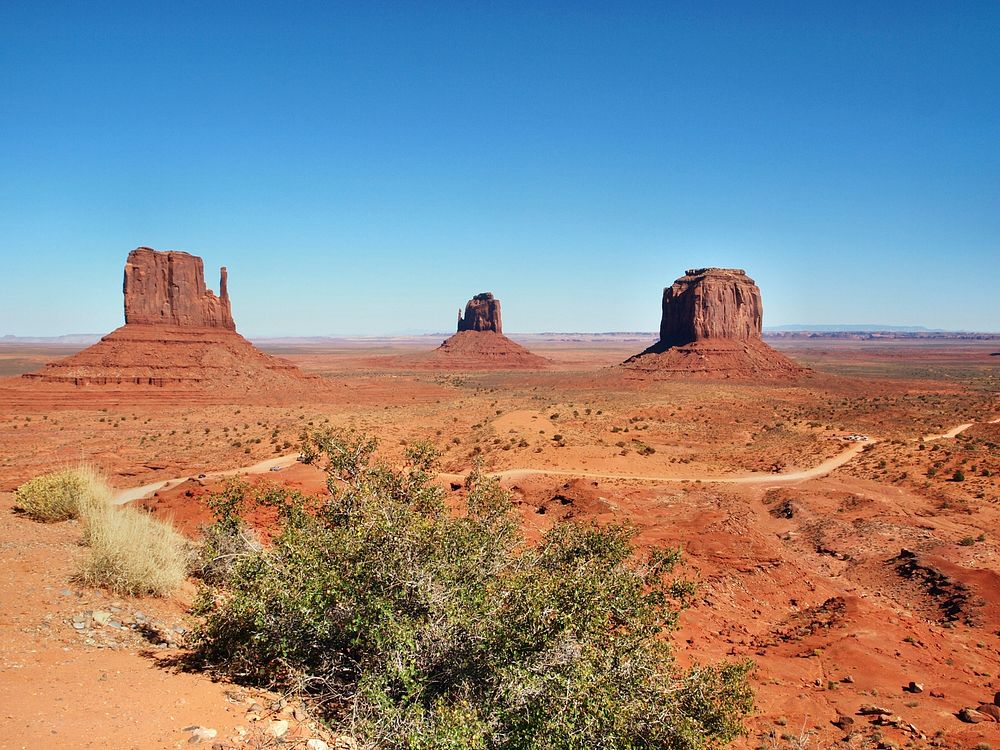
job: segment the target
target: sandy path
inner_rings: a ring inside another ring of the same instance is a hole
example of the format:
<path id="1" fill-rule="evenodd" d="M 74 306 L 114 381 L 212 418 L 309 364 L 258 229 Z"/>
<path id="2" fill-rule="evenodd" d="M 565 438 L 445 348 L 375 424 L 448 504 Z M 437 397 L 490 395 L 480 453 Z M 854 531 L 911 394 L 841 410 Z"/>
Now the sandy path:
<path id="1" fill-rule="evenodd" d="M 766 484 L 799 481 L 824 476 L 850 461 L 868 445 L 874 444 L 873 440 L 866 443 L 855 443 L 837 455 L 809 469 L 784 473 L 758 473 L 734 476 L 730 475 L 718 476 L 705 475 L 689 476 L 678 476 L 621 474 L 572 470 L 525 468 L 508 469 L 489 473 L 497 478 L 515 480 L 523 477 L 545 475 L 583 477 L 590 478 L 679 483 L 686 482 L 703 482 L 737 484 Z M 438 477 L 451 481 L 461 481 L 465 475 L 461 474 L 439 474 Z"/>
<path id="2" fill-rule="evenodd" d="M 960 434 L 974 425 L 976 423 L 963 423 L 965 424 L 957 425 L 944 433 L 938 434 L 926 435 L 922 438 L 926 442 L 953 438 Z"/>
<path id="3" fill-rule="evenodd" d="M 733 476 L 676 476 L 621 474 L 572 470 L 525 468 L 506 469 L 490 474 L 501 479 L 510 479 L 514 480 L 528 476 L 548 475 L 679 483 L 697 481 L 736 484 L 757 484 L 801 481 L 826 475 L 853 459 L 863 448 L 876 442 L 872 440 L 867 443 L 855 443 L 837 455 L 809 469 L 785 473 L 761 473 Z M 182 477 L 167 479 L 117 491 L 114 498 L 115 504 L 123 504 L 147 497 L 157 491 L 171 487 L 196 477 L 196 474 Z M 219 478 L 229 476 L 267 473 L 274 467 L 286 467 L 295 463 L 298 454 L 290 454 L 259 462 L 250 466 L 205 474 L 205 478 Z M 466 474 L 439 473 L 438 478 L 447 481 L 464 481 Z"/>
<path id="4" fill-rule="evenodd" d="M 183 477 L 167 479 L 143 485 L 116 491 L 113 502 L 117 504 L 123 504 L 149 496 L 155 492 L 195 478 L 200 475 L 189 475 Z M 265 460 L 249 466 L 240 468 L 208 473 L 205 474 L 205 478 L 216 478 L 246 474 L 259 474 L 268 472 L 274 467 L 284 468 L 296 463 L 298 452 Z"/>

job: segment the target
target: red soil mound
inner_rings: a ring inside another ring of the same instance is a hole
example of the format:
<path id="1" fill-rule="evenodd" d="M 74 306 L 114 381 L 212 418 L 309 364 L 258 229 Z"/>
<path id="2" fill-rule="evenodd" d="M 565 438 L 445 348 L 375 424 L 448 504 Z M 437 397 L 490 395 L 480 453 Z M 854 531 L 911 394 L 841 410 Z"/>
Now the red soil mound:
<path id="1" fill-rule="evenodd" d="M 639 377 L 664 378 L 683 376 L 728 379 L 775 378 L 790 379 L 810 372 L 761 341 L 713 339 L 672 347 L 653 346 L 623 363 L 622 367 Z"/>

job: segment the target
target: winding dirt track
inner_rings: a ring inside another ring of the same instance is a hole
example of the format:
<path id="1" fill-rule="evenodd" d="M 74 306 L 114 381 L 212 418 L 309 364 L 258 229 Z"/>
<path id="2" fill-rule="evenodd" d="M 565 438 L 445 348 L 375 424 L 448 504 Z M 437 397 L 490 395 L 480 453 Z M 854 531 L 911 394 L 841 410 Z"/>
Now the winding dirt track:
<path id="1" fill-rule="evenodd" d="M 874 444 L 874 439 L 864 443 L 855 443 L 840 453 L 810 469 L 783 473 L 756 473 L 744 475 L 732 475 L 712 476 L 708 475 L 690 476 L 676 476 L 620 474 L 574 470 L 519 468 L 490 472 L 492 476 L 502 479 L 517 479 L 529 476 L 545 475 L 583 477 L 591 478 L 680 483 L 685 482 L 696 482 L 738 484 L 765 484 L 800 481 L 826 475 L 850 461 L 868 445 Z M 451 480 L 465 478 L 463 474 L 438 474 L 440 478 Z"/>
<path id="2" fill-rule="evenodd" d="M 867 446 L 875 444 L 876 440 L 872 439 L 864 443 L 854 443 L 836 455 L 809 469 L 780 473 L 755 473 L 743 475 L 702 476 L 678 476 L 621 474 L 575 470 L 527 468 L 517 468 L 501 470 L 490 474 L 500 479 L 517 479 L 529 476 L 564 476 L 671 483 L 694 482 L 735 484 L 744 485 L 785 483 L 796 482 L 825 476 L 852 460 Z M 239 475 L 263 474 L 275 467 L 282 468 L 295 464 L 298 453 L 294 453 L 259 462 L 250 466 L 204 474 L 206 478 L 216 478 Z M 194 474 L 118 490 L 114 498 L 115 504 L 123 504 L 147 497 L 155 492 L 194 478 Z M 976 423 L 962 423 L 939 435 L 924 436 L 925 441 L 953 438 Z M 463 481 L 465 474 L 441 473 L 437 478 L 449 481 Z M 995 423 L 1000 422 L 998 418 L 989 421 Z"/>
<path id="3" fill-rule="evenodd" d="M 948 439 L 956 437 L 960 434 L 974 425 L 976 423 L 965 423 L 958 425 L 943 433 L 939 434 L 933 434 L 924 436 L 923 439 L 926 442 L 934 441 L 942 439 Z M 989 420 L 988 424 L 993 424 L 1000 423 L 1000 418 Z"/>

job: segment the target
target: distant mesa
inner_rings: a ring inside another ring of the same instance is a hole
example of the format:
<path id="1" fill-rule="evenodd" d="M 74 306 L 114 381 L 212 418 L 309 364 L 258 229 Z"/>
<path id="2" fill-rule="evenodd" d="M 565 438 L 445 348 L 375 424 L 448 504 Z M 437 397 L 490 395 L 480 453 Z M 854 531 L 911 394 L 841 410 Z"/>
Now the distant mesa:
<path id="1" fill-rule="evenodd" d="M 447 369 L 466 370 L 541 369 L 551 364 L 550 360 L 535 354 L 502 334 L 501 305 L 491 292 L 482 292 L 469 300 L 463 313 L 459 310 L 457 332 L 442 343 L 436 350 L 411 362 L 414 366 Z"/>
<path id="2" fill-rule="evenodd" d="M 659 342 L 621 365 L 636 374 L 667 377 L 688 375 L 724 378 L 791 378 L 809 372 L 761 341 L 763 309 L 760 291 L 755 282 L 741 269 L 702 268 L 689 270 L 663 292 Z"/>
<path id="3" fill-rule="evenodd" d="M 263 353 L 236 332 L 229 299 L 227 271 L 221 268 L 219 297 L 206 287 L 202 258 L 178 251 L 160 252 L 143 246 L 132 251 L 126 260 L 123 286 L 125 325 L 108 334 L 97 343 L 69 357 L 47 364 L 42 370 L 22 376 L 35 381 L 83 386 L 135 385 L 265 393 L 270 392 L 289 393 L 315 387 L 316 378 L 302 373 L 291 362 Z"/>

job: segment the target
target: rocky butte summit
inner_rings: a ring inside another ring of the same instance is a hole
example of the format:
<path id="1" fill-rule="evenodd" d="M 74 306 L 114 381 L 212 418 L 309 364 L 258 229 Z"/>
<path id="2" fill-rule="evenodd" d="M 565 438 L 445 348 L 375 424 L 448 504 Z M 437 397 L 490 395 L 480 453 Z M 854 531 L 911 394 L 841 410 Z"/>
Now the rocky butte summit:
<path id="1" fill-rule="evenodd" d="M 83 386 L 129 385 L 187 389 L 285 393 L 305 390 L 317 380 L 302 373 L 291 362 L 263 353 L 237 333 L 231 310 L 226 267 L 221 268 L 219 296 L 206 287 L 202 258 L 181 251 L 158 251 L 142 246 L 129 253 L 125 266 L 123 286 L 125 325 L 103 337 L 98 343 L 69 357 L 47 364 L 42 370 L 23 376 L 36 381 Z"/>
<path id="2" fill-rule="evenodd" d="M 761 334 L 763 309 L 760 291 L 755 282 L 741 269 L 703 268 L 689 270 L 663 292 L 659 342 L 621 365 L 631 372 L 652 376 L 695 376 L 748 379 L 792 378 L 809 372 L 763 342 Z"/>
<path id="3" fill-rule="evenodd" d="M 537 355 L 502 334 L 501 302 L 489 291 L 476 295 L 467 302 L 464 313 L 459 309 L 457 332 L 421 361 L 423 365 L 453 369 L 536 369 L 545 367 L 550 364 L 550 360 Z"/>

